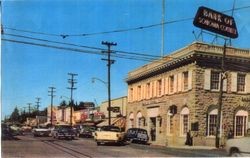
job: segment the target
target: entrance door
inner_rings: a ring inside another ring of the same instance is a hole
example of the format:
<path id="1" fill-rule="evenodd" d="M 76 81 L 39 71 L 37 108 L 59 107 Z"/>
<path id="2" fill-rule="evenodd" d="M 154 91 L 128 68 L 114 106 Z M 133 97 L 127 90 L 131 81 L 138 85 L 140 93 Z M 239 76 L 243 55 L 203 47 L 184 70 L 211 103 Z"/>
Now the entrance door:
<path id="1" fill-rule="evenodd" d="M 156 139 L 156 117 L 150 117 L 149 123 L 150 133 L 151 141 L 155 141 Z"/>

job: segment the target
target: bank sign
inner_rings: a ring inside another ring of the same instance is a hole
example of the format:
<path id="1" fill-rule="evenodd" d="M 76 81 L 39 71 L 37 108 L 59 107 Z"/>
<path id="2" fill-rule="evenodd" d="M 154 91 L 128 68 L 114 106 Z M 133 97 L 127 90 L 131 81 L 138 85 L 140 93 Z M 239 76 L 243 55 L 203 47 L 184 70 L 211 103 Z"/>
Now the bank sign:
<path id="1" fill-rule="evenodd" d="M 233 38 L 237 38 L 238 36 L 238 34 L 234 18 L 232 17 L 216 11 L 202 6 L 203 7 L 199 7 L 199 8 L 194 19 L 193 24 L 198 27 L 215 33 L 220 34 L 227 37 Z"/>

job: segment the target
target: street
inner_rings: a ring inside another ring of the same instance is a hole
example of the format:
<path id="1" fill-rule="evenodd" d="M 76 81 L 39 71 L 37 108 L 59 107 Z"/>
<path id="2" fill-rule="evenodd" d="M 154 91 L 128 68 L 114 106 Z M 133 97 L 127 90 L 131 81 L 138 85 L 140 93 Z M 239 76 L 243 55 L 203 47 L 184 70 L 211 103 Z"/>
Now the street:
<path id="1" fill-rule="evenodd" d="M 39 158 L 48 157 L 46 158 L 55 157 L 63 158 L 65 157 L 69 158 L 92 157 L 174 157 L 183 157 L 181 156 L 190 157 L 199 157 L 226 156 L 225 150 L 209 149 L 179 149 L 175 148 L 159 147 L 147 145 L 133 144 L 126 144 L 122 146 L 110 145 L 105 145 L 97 146 L 95 141 L 90 138 L 77 138 L 74 140 L 57 140 L 50 137 L 34 137 L 30 134 L 27 134 L 23 136 L 16 136 L 17 140 L 6 140 L 2 141 L 2 158 L 16 157 L 35 158 Z"/>

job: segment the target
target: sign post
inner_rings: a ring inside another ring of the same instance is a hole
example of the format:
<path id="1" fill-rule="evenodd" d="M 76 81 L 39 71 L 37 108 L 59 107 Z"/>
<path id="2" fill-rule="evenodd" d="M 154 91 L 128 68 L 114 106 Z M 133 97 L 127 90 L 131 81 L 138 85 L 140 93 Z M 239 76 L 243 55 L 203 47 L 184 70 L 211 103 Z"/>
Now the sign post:
<path id="1" fill-rule="evenodd" d="M 232 38 L 237 38 L 238 36 L 237 28 L 235 22 L 234 18 L 225 14 L 216 11 L 202 6 L 198 10 L 194 20 L 193 23 L 195 26 L 224 36 Z M 225 40 L 223 52 L 221 65 L 220 82 L 220 91 L 218 101 L 218 112 L 217 117 L 215 145 L 217 149 L 218 148 L 220 147 L 220 138 L 221 112 L 222 107 L 223 87 L 223 80 L 226 79 L 225 74 L 224 76 L 225 70 L 224 66 L 225 66 L 226 46 L 226 38 Z"/>

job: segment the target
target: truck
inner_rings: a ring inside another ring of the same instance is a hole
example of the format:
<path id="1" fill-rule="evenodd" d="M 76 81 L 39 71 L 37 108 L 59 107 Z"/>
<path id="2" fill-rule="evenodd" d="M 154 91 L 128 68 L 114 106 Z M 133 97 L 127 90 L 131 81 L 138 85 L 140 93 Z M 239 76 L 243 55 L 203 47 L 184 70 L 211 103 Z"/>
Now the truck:
<path id="1" fill-rule="evenodd" d="M 122 132 L 120 128 L 116 126 L 102 126 L 102 127 L 96 130 L 94 136 L 95 142 L 96 140 L 97 145 L 108 143 L 115 143 L 121 145 L 124 143 L 124 132 Z"/>

